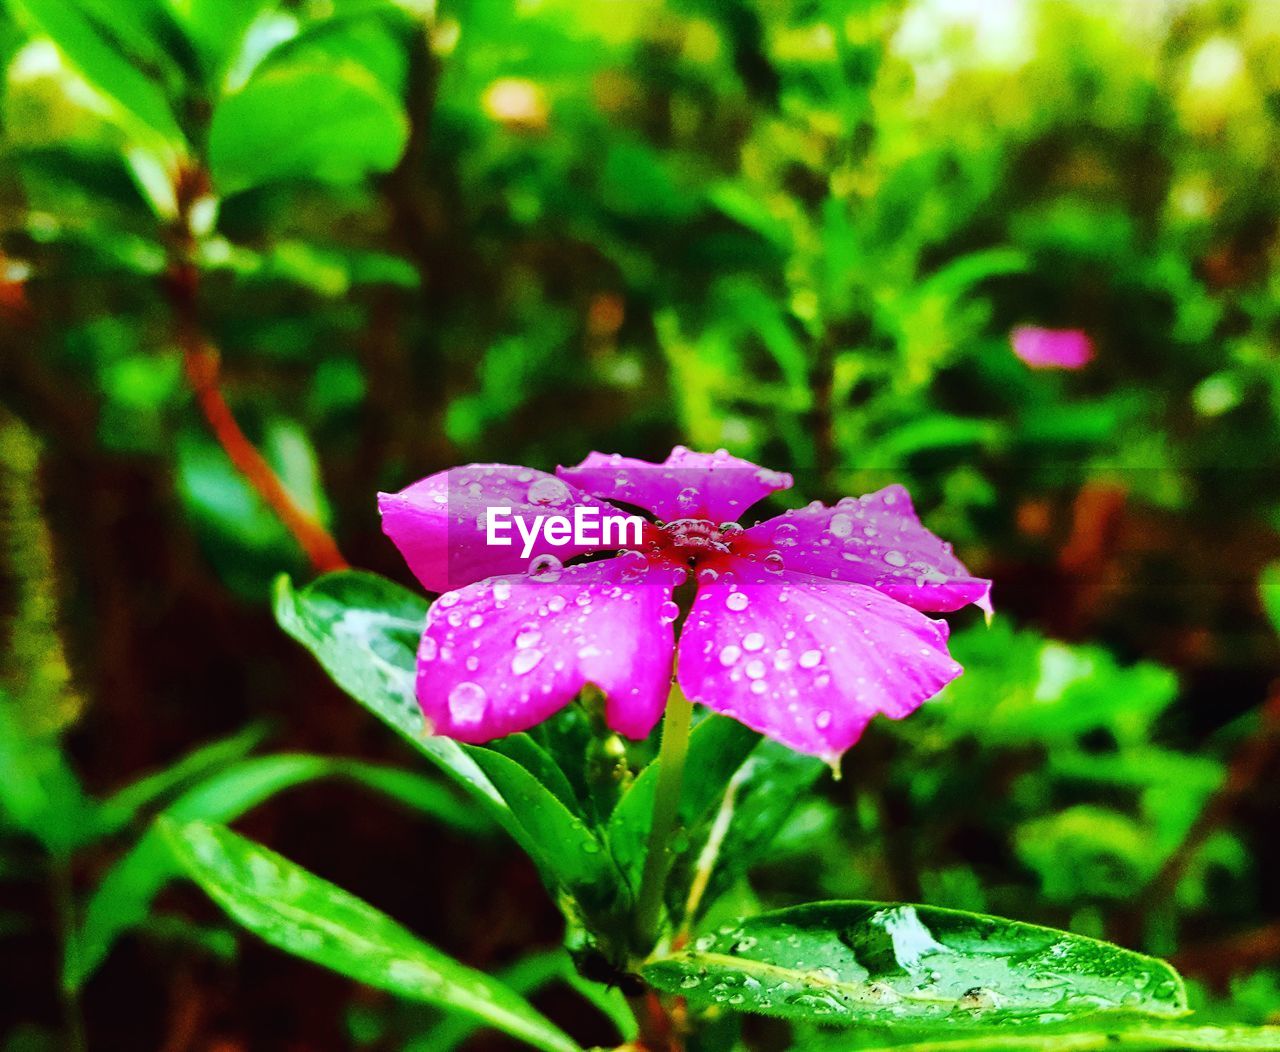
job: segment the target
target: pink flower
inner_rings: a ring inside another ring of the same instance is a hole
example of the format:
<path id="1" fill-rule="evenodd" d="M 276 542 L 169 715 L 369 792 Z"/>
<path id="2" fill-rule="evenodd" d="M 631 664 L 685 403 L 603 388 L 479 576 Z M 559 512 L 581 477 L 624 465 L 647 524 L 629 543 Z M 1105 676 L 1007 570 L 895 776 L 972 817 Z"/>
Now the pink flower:
<path id="1" fill-rule="evenodd" d="M 962 671 L 947 651 L 948 626 L 920 611 L 951 611 L 973 603 L 989 611 L 990 582 L 972 577 L 946 544 L 920 524 L 905 489 L 897 485 L 829 507 L 818 502 L 744 529 L 737 522 L 757 501 L 792 484 L 792 478 L 720 452 L 708 455 L 677 447 L 662 465 L 598 452 L 554 475 L 507 465 L 470 465 L 431 475 L 397 494 L 379 495 L 383 526 L 427 589 L 443 593 L 429 611 L 419 653 L 417 696 L 433 732 L 475 744 L 528 728 L 554 714 L 590 683 L 605 693 L 608 725 L 633 739 L 647 736 L 662 715 L 674 668 L 685 696 L 796 749 L 834 762 L 877 713 L 903 718 Z M 528 553 L 487 543 L 487 510 L 502 506 L 518 517 L 591 508 L 617 515 L 621 510 L 607 501 L 649 512 L 639 548 L 599 559 L 600 545 L 535 543 Z M 676 589 L 687 580 L 692 586 L 678 643 Z"/>
<path id="2" fill-rule="evenodd" d="M 1076 329 L 1051 329 L 1032 326 L 1018 326 L 1010 331 L 1010 342 L 1016 356 L 1032 368 L 1043 369 L 1079 369 L 1093 359 L 1093 343 L 1086 332 Z"/>

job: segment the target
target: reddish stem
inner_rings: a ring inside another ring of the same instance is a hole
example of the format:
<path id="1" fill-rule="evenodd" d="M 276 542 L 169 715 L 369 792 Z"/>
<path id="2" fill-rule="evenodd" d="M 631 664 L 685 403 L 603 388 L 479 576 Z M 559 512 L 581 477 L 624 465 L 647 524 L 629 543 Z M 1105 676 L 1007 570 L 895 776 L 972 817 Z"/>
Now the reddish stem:
<path id="1" fill-rule="evenodd" d="M 224 397 L 220 385 L 220 355 L 205 338 L 200 323 L 198 301 L 200 272 L 191 260 L 196 244 L 191 222 L 193 208 L 210 190 L 208 175 L 199 165 L 188 165 L 177 171 L 174 188 L 179 213 L 173 230 L 174 250 L 168 274 L 168 290 L 175 316 L 178 343 L 182 354 L 185 373 L 197 402 L 213 434 L 237 471 L 250 483 L 305 552 L 315 571 L 324 573 L 349 567 L 333 538 L 321 524 L 298 504 L 271 466 L 243 432 Z"/>
<path id="2" fill-rule="evenodd" d="M 628 1052 L 683 1052 L 684 1044 L 673 1020 L 668 1014 L 657 991 L 646 990 L 626 997 L 637 1021 L 639 1032 L 635 1042 L 620 1047 L 619 1052 L 624 1049 Z"/>
<path id="3" fill-rule="evenodd" d="M 185 372 L 197 402 L 214 436 L 234 466 L 255 489 L 301 546 L 315 570 L 322 573 L 347 568 L 348 564 L 331 536 L 323 526 L 299 506 L 270 465 L 244 434 L 226 401 L 219 385 L 219 357 L 216 350 L 203 344 L 198 338 L 184 338 L 181 342 Z"/>

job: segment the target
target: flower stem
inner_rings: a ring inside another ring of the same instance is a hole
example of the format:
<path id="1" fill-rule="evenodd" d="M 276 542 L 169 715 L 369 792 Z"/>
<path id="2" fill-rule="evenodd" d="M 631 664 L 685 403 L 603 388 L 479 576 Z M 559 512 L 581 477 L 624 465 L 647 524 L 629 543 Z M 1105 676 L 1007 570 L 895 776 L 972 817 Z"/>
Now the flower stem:
<path id="1" fill-rule="evenodd" d="M 634 926 L 637 950 L 646 954 L 657 941 L 665 886 L 672 860 L 671 842 L 676 823 L 692 719 L 692 706 L 677 685 L 673 685 L 667 704 L 663 725 L 652 819 L 644 867 L 637 899 Z"/>
<path id="2" fill-rule="evenodd" d="M 69 858 L 59 857 L 54 860 L 52 874 L 52 888 L 56 915 L 62 943 L 64 959 L 74 945 L 76 934 L 75 908 Z M 86 1044 L 82 1011 L 77 984 L 64 976 L 59 978 L 64 1020 L 64 1038 L 68 1052 L 84 1052 Z"/>

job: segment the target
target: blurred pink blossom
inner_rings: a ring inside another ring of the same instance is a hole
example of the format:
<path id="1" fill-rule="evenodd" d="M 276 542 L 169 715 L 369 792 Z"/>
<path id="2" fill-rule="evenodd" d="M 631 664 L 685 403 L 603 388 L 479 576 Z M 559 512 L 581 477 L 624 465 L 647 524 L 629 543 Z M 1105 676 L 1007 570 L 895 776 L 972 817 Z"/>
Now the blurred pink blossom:
<path id="1" fill-rule="evenodd" d="M 1080 369 L 1093 359 L 1093 342 L 1087 333 L 1078 329 L 1054 329 L 1026 325 L 1013 328 L 1010 333 L 1010 342 L 1016 356 L 1033 369 Z"/>

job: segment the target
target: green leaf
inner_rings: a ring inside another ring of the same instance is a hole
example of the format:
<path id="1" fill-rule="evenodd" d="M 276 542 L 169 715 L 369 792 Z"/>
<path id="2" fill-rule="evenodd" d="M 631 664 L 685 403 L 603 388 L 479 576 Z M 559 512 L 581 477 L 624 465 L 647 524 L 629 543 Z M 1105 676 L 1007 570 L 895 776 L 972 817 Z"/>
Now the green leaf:
<path id="1" fill-rule="evenodd" d="M 685 778 L 682 785 L 678 814 L 679 824 L 686 829 L 694 826 L 721 797 L 728 782 L 760 740 L 760 736 L 736 720 L 717 715 L 708 715 L 697 723 L 690 736 Z M 659 763 L 655 760 L 642 771 L 615 808 L 608 827 L 608 837 L 611 850 L 621 869 L 633 883 L 638 881 L 644 862 L 645 847 L 651 823 Z"/>
<path id="2" fill-rule="evenodd" d="M 146 77 L 127 56 L 119 51 L 112 40 L 89 16 L 83 4 L 73 0 L 17 0 L 32 19 L 54 42 L 71 63 L 99 90 L 118 103 L 147 127 L 168 139 L 178 141 L 182 138 L 167 99 L 160 86 Z"/>
<path id="3" fill-rule="evenodd" d="M 408 137 L 407 119 L 399 102 L 369 70 L 352 60 L 325 66 L 277 66 L 258 72 L 240 91 L 224 99 L 215 110 L 210 132 L 209 159 L 215 187 L 224 196 L 275 181 L 301 179 L 340 184 L 356 183 L 371 172 L 386 172 L 396 164 Z"/>
<path id="4" fill-rule="evenodd" d="M 496 977 L 505 985 L 526 998 L 562 981 L 589 1002 L 611 1021 L 624 1041 L 634 1041 L 637 1031 L 636 1021 L 621 991 L 580 977 L 567 953 L 560 949 L 532 955 L 499 972 Z M 448 1052 L 466 1041 L 476 1030 L 476 1023 L 472 1019 L 453 1017 L 433 1027 L 430 1032 L 415 1040 L 412 1046 L 414 1052 Z"/>
<path id="5" fill-rule="evenodd" d="M 1031 630 L 1018 630 L 999 618 L 991 627 L 977 626 L 954 635 L 951 651 L 967 671 L 924 710 L 953 734 L 970 734 L 990 745 L 1066 743 L 1097 729 L 1108 729 L 1121 744 L 1146 744 L 1152 724 L 1177 695 L 1177 679 L 1168 669 L 1146 661 L 1122 667 L 1103 647 L 1068 644 L 1048 639 Z M 922 728 L 901 725 L 901 733 L 909 735 Z"/>
<path id="6" fill-rule="evenodd" d="M 493 751 L 498 752 L 522 766 L 542 785 L 548 790 L 571 812 L 579 818 L 584 817 L 580 802 L 574 789 L 559 764 L 529 734 L 517 733 L 492 742 L 486 747 Z"/>
<path id="7" fill-rule="evenodd" d="M 702 1006 L 721 1005 L 786 1017 L 858 1024 L 930 1024 L 937 1029 L 999 1024 L 1058 1022 L 1111 1010 L 1171 1017 L 1187 1014 L 1186 997 L 1180 976 L 1162 961 L 1092 939 L 1015 921 L 930 907 L 855 901 L 814 903 L 761 915 L 697 938 L 688 951 L 650 962 L 641 972 L 658 989 L 679 994 Z"/>
<path id="8" fill-rule="evenodd" d="M 286 576 L 277 579 L 274 609 L 277 621 L 286 632 L 312 652 L 338 686 L 396 731 L 417 750 L 451 776 L 507 828 L 513 827 L 510 813 L 494 787 L 462 746 L 449 739 L 427 735 L 414 692 L 417 646 L 425 622 L 427 603 L 423 598 L 377 575 L 352 570 L 322 576 L 297 592 Z"/>
<path id="9" fill-rule="evenodd" d="M 214 562 L 225 580 L 248 598 L 260 598 L 281 566 L 306 565 L 296 540 L 258 493 L 235 468 L 222 448 L 203 432 L 191 428 L 181 436 L 177 446 L 178 490 L 187 511 L 200 531 L 208 557 Z M 260 446 L 263 455 L 298 505 L 319 522 L 329 521 L 329 508 L 323 493 L 318 457 L 305 430 L 295 422 L 278 418 L 267 420 L 261 429 Z"/>
<path id="10" fill-rule="evenodd" d="M 321 577 L 298 593 L 284 577 L 277 584 L 275 612 L 281 627 L 311 650 L 337 684 L 403 735 L 417 749 L 463 786 L 536 862 L 548 886 L 570 893 L 560 903 L 573 913 L 579 904 L 591 913 L 610 908 L 617 899 L 619 879 L 613 864 L 581 817 L 520 764 L 490 749 L 463 746 L 449 739 L 427 735 L 413 692 L 416 648 L 426 614 L 426 601 L 374 574 L 346 571 Z M 531 741 L 521 750 L 527 757 L 540 747 Z M 562 784 L 560 792 L 573 792 Z"/>
<path id="11" fill-rule="evenodd" d="M 688 847 L 677 856 L 667 884 L 667 901 L 672 910 L 682 914 L 692 907 L 692 921 L 700 917 L 713 902 L 745 875 L 750 867 L 765 858 L 771 844 L 826 767 L 823 762 L 767 740 L 760 742 L 736 771 L 713 809 L 705 813 L 698 824 L 690 828 Z"/>
<path id="12" fill-rule="evenodd" d="M 164 813 L 176 821 L 203 820 L 231 821 L 283 790 L 323 777 L 347 777 L 468 832 L 483 832 L 475 813 L 418 776 L 390 768 L 311 755 L 300 754 L 261 757 L 243 761 L 217 773 L 184 793 Z M 76 987 L 89 977 L 122 934 L 144 922 L 155 897 L 176 873 L 172 860 L 153 826 L 108 872 L 88 901 L 82 926 L 69 948 L 64 966 L 67 981 Z"/>
<path id="13" fill-rule="evenodd" d="M 280 856 L 220 826 L 162 820 L 162 833 L 183 870 L 209 894 L 232 918 L 270 944 L 292 954 L 398 996 L 467 1014 L 547 1052 L 569 1052 L 579 1047 L 514 991 L 436 950 L 371 906 Z"/>
<path id="14" fill-rule="evenodd" d="M 580 815 L 570 811 L 556 794 L 527 769 L 509 757 L 491 749 L 475 747 L 469 751 L 509 806 L 520 827 L 517 839 L 534 860 L 552 890 L 570 894 L 576 902 L 560 902 L 570 913 L 577 913 L 579 904 L 590 916 L 616 909 L 625 893 L 622 879 L 611 857 Z"/>
<path id="15" fill-rule="evenodd" d="M 1270 621 L 1274 630 L 1280 635 L 1280 562 L 1275 562 L 1270 564 L 1264 569 L 1259 582 L 1259 593 L 1263 609 Z"/>
<path id="16" fill-rule="evenodd" d="M 93 810 L 64 755 L 57 738 L 50 735 L 28 735 L 21 730 L 5 694 L 0 691 L 0 815 L 40 842 L 55 856 L 66 857 L 72 849 L 90 836 L 93 828 Z"/>
<path id="17" fill-rule="evenodd" d="M 1200 1026 L 1193 1021 L 1166 1022 L 1144 1017 L 1131 1017 L 1122 1013 L 1107 1012 L 1063 1023 L 1037 1026 L 1033 1032 L 1024 1028 L 1012 1034 L 1007 1028 L 977 1027 L 957 1037 L 944 1037 L 906 1027 L 894 1034 L 877 1031 L 862 1033 L 854 1043 L 847 1035 L 812 1043 L 811 1052 L 886 1052 L 893 1050 L 913 1052 L 1097 1052 L 1113 1048 L 1163 1052 L 1175 1049 L 1185 1052 L 1273 1052 L 1280 1047 L 1280 1027 Z"/>
<path id="18" fill-rule="evenodd" d="M 234 735 L 199 748 L 168 767 L 138 780 L 112 795 L 99 806 L 96 823 L 100 834 L 109 835 L 117 832 L 134 819 L 144 810 L 191 783 L 243 758 L 261 743 L 267 731 L 260 725 L 252 725 Z"/>
<path id="19" fill-rule="evenodd" d="M 170 0 L 175 16 L 200 57 L 201 64 L 212 83 L 233 60 L 251 23 L 265 5 L 267 0 L 184 0 L 174 3 Z"/>

